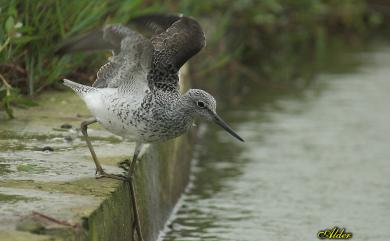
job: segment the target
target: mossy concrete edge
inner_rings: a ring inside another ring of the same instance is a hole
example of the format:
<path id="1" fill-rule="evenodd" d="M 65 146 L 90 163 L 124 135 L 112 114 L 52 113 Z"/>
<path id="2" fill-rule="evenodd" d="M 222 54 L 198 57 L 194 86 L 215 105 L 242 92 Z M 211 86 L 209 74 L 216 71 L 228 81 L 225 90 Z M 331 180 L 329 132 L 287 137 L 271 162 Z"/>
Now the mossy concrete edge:
<path id="1" fill-rule="evenodd" d="M 193 132 L 166 143 L 150 145 L 139 161 L 135 175 L 135 183 L 137 202 L 139 210 L 143 235 L 145 240 L 156 240 L 158 236 L 180 196 L 184 191 L 189 179 L 190 165 L 192 153 L 192 146 L 195 136 Z M 96 241 L 105 240 L 129 240 L 133 233 L 133 216 L 131 206 L 130 188 L 128 183 L 122 183 L 111 195 L 103 201 L 99 207 L 88 218 L 88 240 Z"/>

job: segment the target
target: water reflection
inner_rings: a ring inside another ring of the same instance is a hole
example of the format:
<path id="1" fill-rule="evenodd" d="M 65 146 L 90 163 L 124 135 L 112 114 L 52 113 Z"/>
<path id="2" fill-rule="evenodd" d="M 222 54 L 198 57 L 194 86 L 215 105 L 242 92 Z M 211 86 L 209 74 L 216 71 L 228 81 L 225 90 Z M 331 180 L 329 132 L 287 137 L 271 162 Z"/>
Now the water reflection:
<path id="1" fill-rule="evenodd" d="M 183 198 L 182 205 L 163 240 L 314 240 L 319 230 L 335 226 L 345 227 L 354 234 L 355 240 L 388 240 L 390 236 L 387 230 L 390 218 L 390 204 L 389 153 L 390 113 L 388 109 L 390 84 L 389 79 L 390 47 L 382 47 L 369 51 L 343 55 L 342 62 L 355 67 L 344 71 L 335 63 L 336 71 L 327 70 L 325 74 L 318 75 L 314 81 L 302 87 L 280 89 L 251 86 L 243 99 L 238 100 L 236 105 L 223 106 L 222 114 L 245 139 L 247 143 L 241 144 L 216 127 L 211 127 L 205 132 L 201 142 L 197 147 L 196 163 L 194 169 L 194 179 L 188 192 Z"/>

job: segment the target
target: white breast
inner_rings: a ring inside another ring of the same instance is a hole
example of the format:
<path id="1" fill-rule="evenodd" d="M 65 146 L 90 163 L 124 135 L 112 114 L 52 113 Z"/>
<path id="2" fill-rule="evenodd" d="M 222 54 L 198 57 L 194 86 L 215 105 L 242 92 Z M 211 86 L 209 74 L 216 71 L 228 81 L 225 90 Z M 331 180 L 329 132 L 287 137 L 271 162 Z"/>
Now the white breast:
<path id="1" fill-rule="evenodd" d="M 140 91 L 139 95 L 130 94 L 126 95 L 122 93 L 116 88 L 104 88 L 100 89 L 96 89 L 96 91 L 92 91 L 87 94 L 83 97 L 86 104 L 89 109 L 96 118 L 99 123 L 106 129 L 111 132 L 124 138 L 134 140 L 138 139 L 137 134 L 136 128 L 128 123 L 125 119 L 131 119 L 132 118 L 131 114 L 133 110 L 137 109 L 141 104 L 143 98 L 142 94 L 145 91 Z M 127 114 L 126 118 L 125 118 L 124 114 Z"/>

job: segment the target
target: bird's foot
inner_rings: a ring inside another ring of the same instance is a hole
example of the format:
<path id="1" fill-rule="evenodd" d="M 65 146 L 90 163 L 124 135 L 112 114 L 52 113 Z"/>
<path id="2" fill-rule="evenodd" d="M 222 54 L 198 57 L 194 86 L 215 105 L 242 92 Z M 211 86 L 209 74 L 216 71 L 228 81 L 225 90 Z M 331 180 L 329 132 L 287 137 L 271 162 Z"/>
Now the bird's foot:
<path id="1" fill-rule="evenodd" d="M 123 175 L 117 174 L 111 174 L 104 172 L 106 171 L 101 170 L 96 172 L 96 179 L 107 178 L 109 178 L 119 180 L 129 182 L 130 180 L 131 179 Z"/>
<path id="2" fill-rule="evenodd" d="M 127 159 L 124 160 L 118 163 L 118 166 L 127 172 L 128 172 L 128 171 L 130 167 L 130 161 Z"/>

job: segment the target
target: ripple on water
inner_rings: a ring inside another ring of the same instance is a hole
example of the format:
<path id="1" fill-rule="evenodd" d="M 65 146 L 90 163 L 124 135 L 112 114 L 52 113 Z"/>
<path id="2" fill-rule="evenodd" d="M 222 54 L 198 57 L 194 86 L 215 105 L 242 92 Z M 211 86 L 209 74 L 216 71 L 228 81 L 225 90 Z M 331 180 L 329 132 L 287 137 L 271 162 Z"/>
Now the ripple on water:
<path id="1" fill-rule="evenodd" d="M 315 240 L 318 230 L 336 226 L 344 227 L 353 234 L 355 240 L 390 240 L 388 229 L 390 222 L 390 155 L 388 149 L 390 145 L 389 77 L 390 47 L 384 47 L 371 52 L 350 56 L 364 61 L 359 69 L 341 74 L 324 74 L 317 77 L 312 87 L 286 98 L 277 98 L 272 104 L 268 103 L 265 108 L 257 105 L 238 106 L 241 122 L 235 123 L 247 142 L 242 145 L 224 137 L 224 131 L 209 130 L 197 148 L 197 161 L 193 170 L 195 177 L 188 192 L 182 199 L 182 205 L 176 214 L 163 239 L 167 241 L 180 240 L 217 240 L 232 241 Z M 260 95 L 258 88 L 249 93 L 248 100 Z M 235 109 L 230 109 L 223 114 L 228 117 Z"/>

